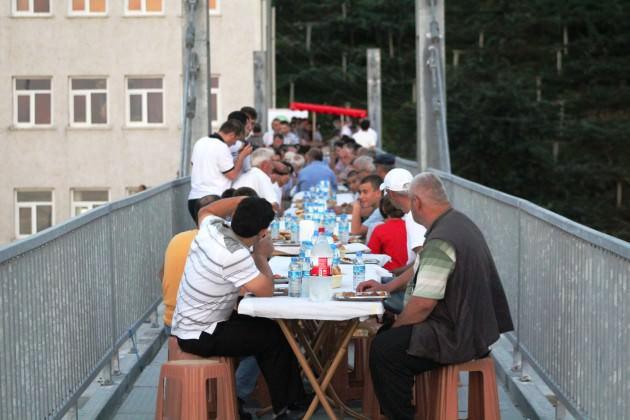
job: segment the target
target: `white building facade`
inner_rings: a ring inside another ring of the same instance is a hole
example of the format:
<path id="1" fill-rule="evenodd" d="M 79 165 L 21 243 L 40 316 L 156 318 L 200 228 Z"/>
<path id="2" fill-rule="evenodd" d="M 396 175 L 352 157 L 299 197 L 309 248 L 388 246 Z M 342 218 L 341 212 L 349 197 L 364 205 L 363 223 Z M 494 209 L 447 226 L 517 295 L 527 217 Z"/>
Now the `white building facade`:
<path id="1" fill-rule="evenodd" d="M 124 197 L 141 185 L 154 186 L 175 178 L 178 172 L 181 135 L 183 67 L 184 0 L 6 0 L 0 9 L 0 245 L 28 236 L 106 202 Z M 261 25 L 262 3 L 257 0 L 208 0 L 210 9 L 212 85 L 215 127 L 229 112 L 254 103 L 253 51 L 262 49 Z"/>

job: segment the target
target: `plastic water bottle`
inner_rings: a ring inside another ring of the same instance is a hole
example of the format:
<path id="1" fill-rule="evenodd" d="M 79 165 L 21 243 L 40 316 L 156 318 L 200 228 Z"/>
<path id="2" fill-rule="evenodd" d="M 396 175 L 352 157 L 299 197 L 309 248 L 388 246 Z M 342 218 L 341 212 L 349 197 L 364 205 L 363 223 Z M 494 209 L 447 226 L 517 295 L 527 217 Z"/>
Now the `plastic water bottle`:
<path id="1" fill-rule="evenodd" d="M 347 216 L 343 213 L 340 217 L 339 225 L 338 227 L 339 239 L 342 244 L 347 244 L 349 240 L 349 225 L 347 220 Z"/>
<path id="2" fill-rule="evenodd" d="M 299 224 L 297 220 L 291 218 L 291 222 L 289 230 L 291 233 L 291 242 L 298 243 L 299 243 Z"/>
<path id="3" fill-rule="evenodd" d="M 299 258 L 297 257 L 292 257 L 289 267 L 288 275 L 289 279 L 288 290 L 288 296 L 293 297 L 300 297 L 302 290 L 302 276 L 303 268 Z"/>
<path id="4" fill-rule="evenodd" d="M 272 239 L 277 239 L 279 236 L 279 230 L 280 226 L 279 225 L 279 221 L 276 219 L 274 219 L 271 223 L 270 227 L 271 229 L 271 235 Z"/>
<path id="5" fill-rule="evenodd" d="M 300 253 L 300 261 L 302 265 L 301 290 L 301 297 L 309 297 L 309 279 L 311 267 L 310 252 L 308 258 L 304 249 Z"/>
<path id="6" fill-rule="evenodd" d="M 338 267 L 340 264 L 340 253 L 339 249 L 336 244 L 332 243 L 331 246 L 333 253 L 332 263 L 332 267 Z"/>
<path id="7" fill-rule="evenodd" d="M 363 260 L 363 256 L 362 252 L 357 252 L 356 257 L 353 264 L 353 289 L 356 290 L 359 284 L 365 280 L 365 264 Z"/>

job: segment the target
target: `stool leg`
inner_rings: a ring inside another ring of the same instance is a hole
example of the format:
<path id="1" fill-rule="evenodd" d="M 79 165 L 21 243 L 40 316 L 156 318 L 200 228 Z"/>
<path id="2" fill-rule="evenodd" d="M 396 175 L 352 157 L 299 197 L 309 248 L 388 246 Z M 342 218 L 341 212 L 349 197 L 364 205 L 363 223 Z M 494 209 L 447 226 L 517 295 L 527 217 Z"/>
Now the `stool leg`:
<path id="1" fill-rule="evenodd" d="M 484 391 L 484 382 L 482 373 L 475 371 L 469 371 L 468 398 L 468 420 L 485 420 Z"/>
<path id="2" fill-rule="evenodd" d="M 239 418 L 237 405 L 234 372 L 229 364 L 225 367 L 225 371 L 217 381 L 217 402 L 218 406 L 217 411 L 217 419 L 237 419 Z"/>
<path id="3" fill-rule="evenodd" d="M 164 392 L 164 385 L 165 377 L 163 376 L 164 368 L 162 366 L 158 386 L 156 402 L 156 409 L 155 420 L 162 420 L 163 416 Z"/>
<path id="4" fill-rule="evenodd" d="M 440 375 L 439 381 L 437 405 L 437 414 L 436 418 L 439 420 L 457 420 L 458 416 L 458 397 L 457 390 L 459 371 L 460 370 L 453 366 L 447 366 L 440 369 L 438 374 Z"/>

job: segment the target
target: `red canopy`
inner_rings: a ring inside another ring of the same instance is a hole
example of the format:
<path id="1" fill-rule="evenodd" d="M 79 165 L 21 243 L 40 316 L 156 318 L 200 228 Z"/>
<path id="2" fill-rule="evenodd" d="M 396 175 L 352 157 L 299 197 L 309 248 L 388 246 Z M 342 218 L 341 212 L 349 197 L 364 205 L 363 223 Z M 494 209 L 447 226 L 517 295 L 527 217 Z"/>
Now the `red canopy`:
<path id="1" fill-rule="evenodd" d="M 293 102 L 289 105 L 291 110 L 305 111 L 309 111 L 318 113 L 349 116 L 355 118 L 363 118 L 367 116 L 367 110 L 361 109 L 340 107 L 334 106 L 316 104 Z"/>

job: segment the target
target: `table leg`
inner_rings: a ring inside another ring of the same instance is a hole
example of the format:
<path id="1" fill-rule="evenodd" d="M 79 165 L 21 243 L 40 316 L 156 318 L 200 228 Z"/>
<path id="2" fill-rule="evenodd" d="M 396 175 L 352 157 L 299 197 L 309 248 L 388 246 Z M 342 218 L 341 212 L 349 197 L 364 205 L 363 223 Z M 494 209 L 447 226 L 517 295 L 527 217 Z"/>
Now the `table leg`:
<path id="1" fill-rule="evenodd" d="M 285 321 L 279 318 L 277 321 L 296 357 L 313 388 L 316 395 L 314 401 L 320 400 L 323 407 L 330 419 L 337 420 L 337 417 L 331 407 L 318 381 L 310 367 L 306 359 L 303 355 L 290 329 Z M 308 414 L 308 411 L 304 418 L 304 419 L 309 420 L 313 413 Z"/>

